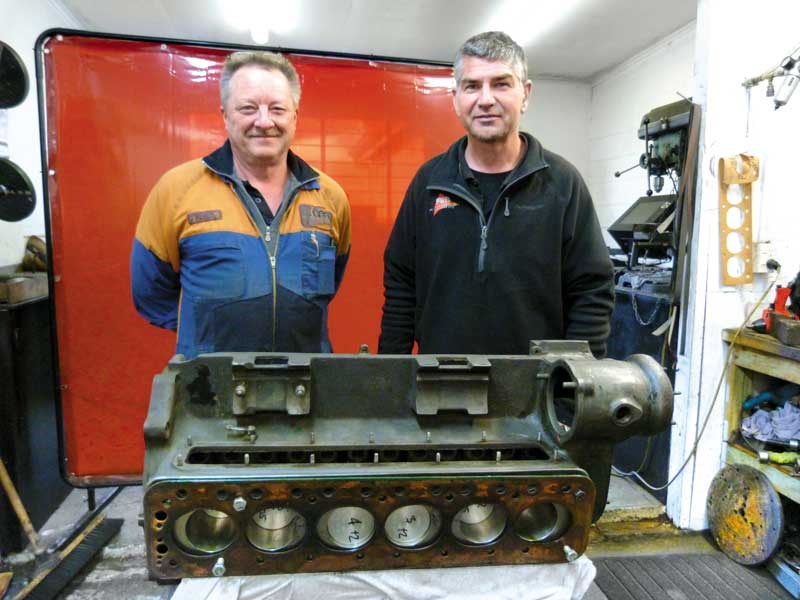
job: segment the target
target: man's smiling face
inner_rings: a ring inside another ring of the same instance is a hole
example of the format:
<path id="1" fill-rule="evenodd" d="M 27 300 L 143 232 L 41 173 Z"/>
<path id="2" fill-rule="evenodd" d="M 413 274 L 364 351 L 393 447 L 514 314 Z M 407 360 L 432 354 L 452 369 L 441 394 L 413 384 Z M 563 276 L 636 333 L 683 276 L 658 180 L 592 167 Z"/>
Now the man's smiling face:
<path id="1" fill-rule="evenodd" d="M 520 117 L 527 104 L 531 88 L 531 81 L 521 82 L 514 72 L 510 64 L 503 61 L 493 61 L 471 56 L 464 56 L 462 64 L 461 79 L 456 85 L 453 99 L 454 109 L 471 138 L 481 142 L 500 142 L 506 140 L 509 136 L 518 134 Z"/>
<path id="2" fill-rule="evenodd" d="M 260 163 L 273 163 L 284 160 L 295 134 L 297 117 L 297 108 L 292 97 L 289 82 L 281 72 L 253 65 L 240 67 L 233 75 L 230 81 L 230 90 L 226 105 L 222 107 L 223 118 L 234 155 L 247 164 Z"/>

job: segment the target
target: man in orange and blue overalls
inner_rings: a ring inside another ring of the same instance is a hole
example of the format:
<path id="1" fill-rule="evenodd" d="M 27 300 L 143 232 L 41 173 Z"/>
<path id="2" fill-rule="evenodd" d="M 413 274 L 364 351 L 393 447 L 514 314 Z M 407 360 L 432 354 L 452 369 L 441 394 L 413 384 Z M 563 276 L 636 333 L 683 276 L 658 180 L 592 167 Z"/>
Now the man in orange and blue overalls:
<path id="1" fill-rule="evenodd" d="M 224 145 L 204 158 L 185 163 L 168 171 L 153 188 L 144 206 L 137 226 L 131 260 L 132 293 L 137 310 L 152 324 L 177 331 L 177 352 L 189 358 L 208 352 L 237 351 L 332 352 L 327 329 L 327 309 L 342 280 L 350 250 L 351 236 L 350 207 L 345 193 L 334 180 L 306 163 L 289 149 L 295 133 L 300 93 L 299 79 L 293 65 L 281 55 L 268 52 L 236 52 L 226 59 L 221 78 L 221 110 L 228 136 Z"/>

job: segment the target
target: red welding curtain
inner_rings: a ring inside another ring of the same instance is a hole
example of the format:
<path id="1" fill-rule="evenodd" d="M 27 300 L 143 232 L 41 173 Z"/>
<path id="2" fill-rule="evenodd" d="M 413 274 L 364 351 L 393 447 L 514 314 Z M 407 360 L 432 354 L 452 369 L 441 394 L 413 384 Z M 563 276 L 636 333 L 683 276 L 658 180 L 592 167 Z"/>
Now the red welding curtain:
<path id="1" fill-rule="evenodd" d="M 221 64 L 229 49 L 147 41 L 100 38 L 67 33 L 44 42 L 49 204 L 59 365 L 67 471 L 75 483 L 85 484 L 138 479 L 143 463 L 142 426 L 148 405 L 152 375 L 161 371 L 174 350 L 174 335 L 147 324 L 133 309 L 129 286 L 129 255 L 138 213 L 151 187 L 168 168 L 211 151 L 225 139 L 219 108 L 218 85 Z M 450 69 L 393 62 L 290 54 L 302 80 L 303 92 L 294 151 L 336 179 L 349 194 L 353 219 L 353 250 L 343 285 L 330 310 L 330 334 L 337 352 L 355 352 L 363 342 L 376 349 L 382 300 L 382 252 L 407 184 L 423 161 L 444 150 L 462 131 L 450 105 Z"/>

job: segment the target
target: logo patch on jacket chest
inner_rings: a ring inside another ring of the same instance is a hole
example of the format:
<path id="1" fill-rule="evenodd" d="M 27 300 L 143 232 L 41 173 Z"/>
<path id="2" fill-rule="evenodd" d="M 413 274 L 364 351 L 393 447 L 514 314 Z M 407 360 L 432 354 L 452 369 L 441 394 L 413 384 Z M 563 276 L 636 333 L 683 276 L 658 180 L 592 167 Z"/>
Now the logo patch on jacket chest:
<path id="1" fill-rule="evenodd" d="M 455 208 L 458 204 L 442 193 L 440 193 L 435 200 L 434 205 L 432 210 L 434 218 L 440 210 Z"/>
<path id="2" fill-rule="evenodd" d="M 200 223 L 218 220 L 222 219 L 222 210 L 207 210 L 205 211 L 200 211 L 189 213 L 187 216 L 188 223 L 192 225 Z"/>
<path id="3" fill-rule="evenodd" d="M 332 224 L 333 218 L 332 212 L 325 210 L 321 207 L 303 204 L 302 203 L 299 207 L 302 225 L 306 227 L 321 227 L 330 228 Z"/>

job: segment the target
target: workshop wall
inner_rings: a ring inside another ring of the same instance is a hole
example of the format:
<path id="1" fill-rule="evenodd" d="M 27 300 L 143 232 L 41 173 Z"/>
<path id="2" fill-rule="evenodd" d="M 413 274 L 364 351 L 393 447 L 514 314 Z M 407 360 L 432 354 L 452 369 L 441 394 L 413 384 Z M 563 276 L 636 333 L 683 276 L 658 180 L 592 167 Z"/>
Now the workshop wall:
<path id="1" fill-rule="evenodd" d="M 30 178 L 36 193 L 37 203 L 35 211 L 29 218 L 13 223 L 0 221 L 0 266 L 19 263 L 23 257 L 26 237 L 32 235 L 43 236 L 45 231 L 42 203 L 41 164 L 40 155 L 38 109 L 35 78 L 34 46 L 37 38 L 44 30 L 54 27 L 65 27 L 76 28 L 80 25 L 69 15 L 63 12 L 56 3 L 45 0 L 28 0 L 23 9 L 17 0 L 0 0 L 0 13 L 3 25 L 0 31 L 0 40 L 11 46 L 22 59 L 29 77 L 30 89 L 24 102 L 16 107 L 0 111 L 0 155 L 8 158 L 17 164 Z"/>
<path id="2" fill-rule="evenodd" d="M 693 69 L 695 42 L 695 23 L 692 22 L 609 71 L 596 77 L 591 84 L 590 118 L 587 130 L 589 157 L 589 171 L 585 174 L 608 245 L 617 246 L 605 230 L 638 198 L 645 195 L 647 184 L 645 170 L 637 168 L 615 179 L 614 173 L 638 163 L 640 155 L 644 152 L 644 142 L 636 137 L 641 118 L 653 108 L 680 100 L 679 92 L 688 98 L 693 92 Z M 672 185 L 667 178 L 662 193 L 672 193 Z"/>
<path id="3" fill-rule="evenodd" d="M 800 269 L 800 238 L 795 230 L 798 216 L 795 135 L 800 128 L 800 97 L 793 97 L 786 106 L 775 112 L 772 99 L 765 97 L 765 83 L 747 92 L 741 82 L 769 70 L 800 45 L 796 23 L 800 22 L 800 4 L 795 0 L 771 0 L 755 6 L 746 0 L 700 0 L 697 21 L 696 99 L 703 106 L 698 193 L 688 317 L 684 327 L 687 347 L 679 359 L 676 386 L 683 394 L 675 409 L 670 473 L 675 472 L 690 453 L 697 431 L 710 410 L 711 416 L 696 453 L 668 497 L 667 512 L 680 526 L 698 529 L 705 527 L 705 504 L 708 487 L 724 459 L 724 387 L 713 404 L 715 390 L 726 357 L 721 337 L 721 329 L 739 326 L 750 307 L 768 285 L 768 276 L 757 273 L 753 285 L 723 286 L 721 280 L 719 241 L 719 192 L 715 166 L 719 158 L 747 151 L 761 159 L 761 176 L 753 185 L 753 240 L 757 249 L 753 260 L 760 261 L 759 252 L 778 258 L 784 267 L 778 282 L 787 283 Z M 782 81 L 775 80 L 777 90 Z"/>
<path id="4" fill-rule="evenodd" d="M 528 109 L 523 115 L 520 128 L 535 136 L 547 149 L 559 154 L 571 162 L 586 179 L 589 174 L 589 148 L 587 144 L 591 104 L 591 85 L 585 82 L 561 79 L 533 79 L 532 97 Z M 536 56 L 529 56 L 529 63 L 535 63 Z"/>

